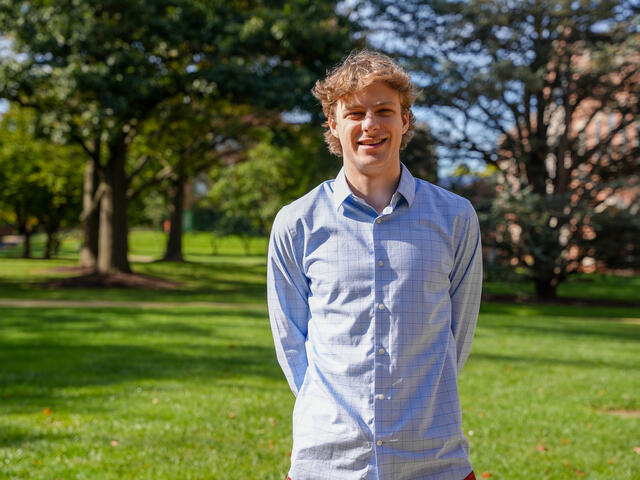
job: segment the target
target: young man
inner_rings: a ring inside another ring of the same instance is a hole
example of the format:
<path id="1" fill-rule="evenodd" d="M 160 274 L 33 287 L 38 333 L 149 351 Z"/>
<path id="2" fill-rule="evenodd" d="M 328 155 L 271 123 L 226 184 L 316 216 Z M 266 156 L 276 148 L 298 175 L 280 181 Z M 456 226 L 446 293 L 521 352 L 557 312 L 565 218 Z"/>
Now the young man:
<path id="1" fill-rule="evenodd" d="M 470 352 L 480 301 L 482 274 L 480 238 L 476 214 L 467 200 L 412 176 L 400 161 L 400 151 L 410 138 L 415 118 L 410 110 L 416 93 L 406 73 L 384 54 L 366 51 L 352 54 L 312 90 L 321 103 L 327 119 L 325 137 L 332 152 L 342 156 L 344 165 L 336 179 L 324 183 L 280 211 L 273 225 L 268 257 L 268 300 L 270 317 L 278 359 L 296 399 L 293 415 L 293 447 L 289 477 L 293 480 L 459 480 L 475 478 L 468 457 L 468 443 L 462 431 L 457 377 Z"/>

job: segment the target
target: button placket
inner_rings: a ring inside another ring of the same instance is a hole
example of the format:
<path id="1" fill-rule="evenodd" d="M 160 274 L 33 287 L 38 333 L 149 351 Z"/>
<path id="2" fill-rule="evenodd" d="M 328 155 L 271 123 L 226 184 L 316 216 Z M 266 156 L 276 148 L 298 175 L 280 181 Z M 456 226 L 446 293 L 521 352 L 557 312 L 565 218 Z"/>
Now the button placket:
<path id="1" fill-rule="evenodd" d="M 374 338 L 377 346 L 375 351 L 378 355 L 374 356 L 375 369 L 373 391 L 372 391 L 374 415 L 373 417 L 375 436 L 383 437 L 387 434 L 386 429 L 389 412 L 384 401 L 388 398 L 385 392 L 389 385 L 389 357 L 385 355 L 388 351 L 384 348 L 388 341 L 389 320 L 391 312 L 387 303 L 390 297 L 385 296 L 386 284 L 388 277 L 386 273 L 388 268 L 384 242 L 386 227 L 386 217 L 382 216 L 375 219 L 372 230 L 373 252 L 374 297 L 375 301 L 373 318 L 375 331 Z M 375 444 L 379 447 L 383 445 L 384 440 L 378 439 Z"/>

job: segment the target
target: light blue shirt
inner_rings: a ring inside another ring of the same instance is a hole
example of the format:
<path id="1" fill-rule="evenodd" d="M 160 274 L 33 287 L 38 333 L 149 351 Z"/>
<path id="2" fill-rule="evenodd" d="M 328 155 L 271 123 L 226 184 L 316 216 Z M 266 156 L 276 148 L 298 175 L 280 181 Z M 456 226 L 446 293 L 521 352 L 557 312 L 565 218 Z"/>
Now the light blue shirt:
<path id="1" fill-rule="evenodd" d="M 293 415 L 293 446 L 289 476 L 294 480 L 463 480 L 471 471 L 467 442 L 462 429 L 457 377 L 470 352 L 480 303 L 482 276 L 480 233 L 476 214 L 469 201 L 422 180 L 415 179 L 403 164 L 400 182 L 388 206 L 380 214 L 351 191 L 342 170 L 335 179 L 322 184 L 278 212 L 271 234 L 268 263 L 268 304 L 277 357 L 296 399 Z"/>

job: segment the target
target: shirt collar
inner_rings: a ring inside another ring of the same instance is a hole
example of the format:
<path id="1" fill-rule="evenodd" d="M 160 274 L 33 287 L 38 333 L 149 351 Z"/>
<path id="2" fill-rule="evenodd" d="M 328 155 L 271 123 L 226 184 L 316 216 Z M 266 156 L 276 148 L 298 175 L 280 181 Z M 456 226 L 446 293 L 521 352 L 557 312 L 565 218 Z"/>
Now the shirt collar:
<path id="1" fill-rule="evenodd" d="M 410 207 L 412 205 L 415 195 L 415 185 L 416 181 L 405 165 L 401 162 L 401 175 L 399 184 L 396 191 L 404 197 Z M 342 205 L 342 204 L 352 193 L 352 192 L 347 182 L 343 167 L 339 172 L 334 182 L 333 189 L 333 199 L 336 210 Z"/>
<path id="2" fill-rule="evenodd" d="M 335 208 L 338 209 L 342 204 L 352 193 L 348 185 L 344 171 L 344 167 L 340 169 L 340 170 L 336 177 L 333 187 L 333 199 Z"/>
<path id="3" fill-rule="evenodd" d="M 398 186 L 397 190 L 405 199 L 410 208 L 412 204 L 415 197 L 416 181 L 415 179 L 406 166 L 401 162 L 401 175 L 400 182 Z"/>

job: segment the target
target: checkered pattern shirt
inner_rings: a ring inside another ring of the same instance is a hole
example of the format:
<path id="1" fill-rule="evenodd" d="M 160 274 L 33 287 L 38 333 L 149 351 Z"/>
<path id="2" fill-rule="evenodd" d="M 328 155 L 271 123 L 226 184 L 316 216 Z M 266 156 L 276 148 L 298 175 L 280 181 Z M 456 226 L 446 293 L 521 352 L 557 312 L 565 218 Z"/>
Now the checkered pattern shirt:
<path id="1" fill-rule="evenodd" d="M 268 255 L 268 304 L 277 357 L 296 399 L 293 415 L 293 446 L 289 476 L 294 480 L 422 480 L 460 480 L 471 472 L 467 442 L 462 429 L 457 377 L 470 352 L 480 301 L 482 277 L 480 234 L 476 215 L 469 201 L 413 176 L 403 164 L 400 183 L 388 206 L 380 214 L 350 190 L 342 170 L 335 179 L 324 183 L 280 211 L 273 224 Z"/>

